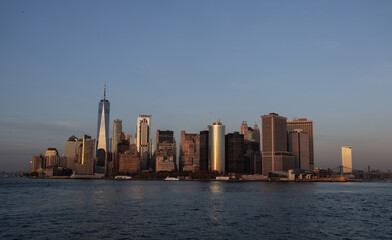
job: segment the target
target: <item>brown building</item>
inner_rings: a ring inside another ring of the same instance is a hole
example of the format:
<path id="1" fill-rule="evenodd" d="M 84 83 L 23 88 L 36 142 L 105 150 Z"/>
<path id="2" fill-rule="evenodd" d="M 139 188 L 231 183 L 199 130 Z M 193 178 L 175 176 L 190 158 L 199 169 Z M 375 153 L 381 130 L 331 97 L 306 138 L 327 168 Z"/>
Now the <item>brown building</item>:
<path id="1" fill-rule="evenodd" d="M 181 134 L 180 153 L 179 166 L 179 170 L 182 171 L 196 171 L 200 169 L 199 154 L 200 135 L 198 134 L 188 134 L 183 130 L 182 129 Z"/>
<path id="2" fill-rule="evenodd" d="M 286 171 L 295 168 L 295 162 L 294 158 L 291 153 L 287 152 L 287 137 L 286 122 L 287 118 L 280 116 L 275 113 L 271 113 L 268 115 L 261 116 L 262 122 L 262 175 L 269 175 L 269 172 L 274 171 Z"/>
<path id="3" fill-rule="evenodd" d="M 288 137 L 288 150 L 293 153 L 293 154 L 295 158 L 295 168 L 300 169 L 309 169 L 309 163 L 310 157 L 309 159 L 310 154 L 309 147 L 309 134 L 304 132 L 300 129 L 296 129 L 295 131 L 289 132 Z"/>
<path id="4" fill-rule="evenodd" d="M 287 129 L 288 132 L 293 131 L 296 129 L 302 129 L 303 131 L 304 132 L 309 134 L 309 149 L 310 153 L 309 158 L 309 169 L 314 169 L 314 151 L 313 132 L 313 121 L 308 120 L 305 118 L 300 118 L 292 121 L 289 121 L 286 123 Z"/>
<path id="5" fill-rule="evenodd" d="M 140 157 L 139 153 L 138 153 L 136 144 L 132 144 L 129 149 L 123 152 L 118 152 L 119 157 L 118 170 L 119 173 L 135 173 L 141 170 L 141 166 Z"/>
<path id="6" fill-rule="evenodd" d="M 32 157 L 32 161 L 30 161 L 30 173 L 34 172 L 38 172 L 38 170 L 43 171 L 45 168 L 45 158 L 44 158 L 41 153 L 39 156 L 34 156 Z"/>
<path id="7" fill-rule="evenodd" d="M 230 133 L 225 136 L 225 168 L 226 172 L 233 173 L 244 173 L 245 168 L 244 163 L 245 161 L 244 156 L 245 152 L 244 145 L 244 135 L 237 133 L 239 132 L 233 132 L 235 133 Z"/>
<path id="8" fill-rule="evenodd" d="M 161 149 L 161 150 L 155 152 L 156 170 L 156 172 L 160 172 L 165 171 L 170 172 L 175 170 L 176 168 L 175 159 L 173 153 L 170 151 L 166 151 Z"/>

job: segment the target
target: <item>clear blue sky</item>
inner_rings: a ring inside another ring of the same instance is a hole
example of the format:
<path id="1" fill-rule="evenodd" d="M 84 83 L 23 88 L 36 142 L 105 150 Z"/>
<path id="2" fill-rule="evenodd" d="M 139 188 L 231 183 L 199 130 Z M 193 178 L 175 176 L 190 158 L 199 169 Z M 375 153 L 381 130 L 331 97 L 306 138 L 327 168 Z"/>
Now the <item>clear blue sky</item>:
<path id="1" fill-rule="evenodd" d="M 226 1 L 14 1 L 2 0 L 0 4 L 0 170 L 27 170 L 32 155 L 36 155 L 50 147 L 55 147 L 63 154 L 67 138 L 74 134 L 81 137 L 83 133 L 96 137 L 98 102 L 103 96 L 103 84 L 107 81 L 107 97 L 111 103 L 111 133 L 114 119 L 122 119 L 124 132 L 134 135 L 138 113 L 152 114 L 153 140 L 157 129 L 175 131 L 179 143 L 179 131 L 198 132 L 219 118 L 226 126 L 227 132 L 238 131 L 243 120 L 261 125 L 260 116 L 273 111 L 288 118 L 305 117 L 314 121 L 316 167 L 337 167 L 340 163 L 340 145 L 353 145 L 353 167 L 361 169 L 370 166 L 382 169 L 392 169 L 392 159 L 390 151 L 392 144 L 392 96 L 392 1 Z"/>

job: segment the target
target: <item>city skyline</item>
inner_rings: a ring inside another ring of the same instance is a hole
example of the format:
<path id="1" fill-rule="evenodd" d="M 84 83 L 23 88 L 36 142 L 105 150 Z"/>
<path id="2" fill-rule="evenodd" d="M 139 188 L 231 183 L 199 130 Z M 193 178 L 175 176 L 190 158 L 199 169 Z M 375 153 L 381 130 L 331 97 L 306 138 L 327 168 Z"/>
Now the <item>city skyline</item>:
<path id="1" fill-rule="evenodd" d="M 226 133 L 239 131 L 242 121 L 261 126 L 260 116 L 274 111 L 290 120 L 295 117 L 303 117 L 313 121 L 315 167 L 332 168 L 341 165 L 341 146 L 353 146 L 353 168 L 364 169 L 369 165 L 373 168 L 392 169 L 392 161 L 388 150 L 392 142 L 392 130 L 389 125 L 392 119 L 390 91 L 392 87 L 392 33 L 390 28 L 392 3 L 388 1 L 294 2 L 250 1 L 246 3 L 235 1 L 205 1 L 125 2 L 110 3 L 85 1 L 60 3 L 19 1 L 1 1 L 0 6 L 1 39 L 0 72 L 2 109 L 0 117 L 0 171 L 27 170 L 31 156 L 43 153 L 49 147 L 56 147 L 61 154 L 65 153 L 65 142 L 72 134 L 80 138 L 85 134 L 95 138 L 97 129 L 96 103 L 102 98 L 102 85 L 107 81 L 111 115 L 109 119 L 122 119 L 124 133 L 135 135 L 136 117 L 144 112 L 155 116 L 150 132 L 155 133 L 157 129 L 174 131 L 174 136 L 179 142 L 181 129 L 191 133 L 198 133 L 220 118 L 226 126 Z M 109 136 L 113 137 L 113 129 L 109 126 Z"/>

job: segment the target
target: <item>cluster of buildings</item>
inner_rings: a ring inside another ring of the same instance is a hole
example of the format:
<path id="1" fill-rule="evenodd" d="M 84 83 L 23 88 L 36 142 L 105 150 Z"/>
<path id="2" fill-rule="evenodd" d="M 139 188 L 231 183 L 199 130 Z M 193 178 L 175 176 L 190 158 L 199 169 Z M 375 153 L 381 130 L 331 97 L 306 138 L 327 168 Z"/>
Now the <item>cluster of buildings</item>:
<path id="1" fill-rule="evenodd" d="M 140 114 L 137 120 L 136 134 L 132 136 L 124 133 L 122 129 L 122 120 L 116 119 L 113 123 L 113 137 L 109 138 L 110 103 L 106 98 L 106 88 L 105 86 L 104 97 L 99 103 L 98 112 L 97 139 L 84 134 L 81 139 L 71 135 L 66 142 L 65 155 L 60 156 L 55 148 L 49 148 L 44 155 L 33 156 L 30 166 L 30 172 L 39 174 L 52 175 L 71 172 L 77 175 L 85 175 L 102 174 L 107 176 L 143 172 L 141 171 L 155 172 L 188 171 L 192 172 L 203 171 L 216 171 L 224 174 L 231 173 L 268 175 L 292 169 L 314 169 L 313 128 L 313 122 L 306 119 L 296 119 L 287 122 L 287 118 L 274 113 L 261 116 L 261 132 L 256 122 L 252 128 L 245 121 L 241 124 L 240 132 L 226 133 L 226 127 L 219 121 L 207 126 L 205 130 L 195 133 L 187 133 L 182 129 L 178 152 L 173 130 L 157 130 L 155 145 L 153 143 L 151 135 L 151 115 Z"/>

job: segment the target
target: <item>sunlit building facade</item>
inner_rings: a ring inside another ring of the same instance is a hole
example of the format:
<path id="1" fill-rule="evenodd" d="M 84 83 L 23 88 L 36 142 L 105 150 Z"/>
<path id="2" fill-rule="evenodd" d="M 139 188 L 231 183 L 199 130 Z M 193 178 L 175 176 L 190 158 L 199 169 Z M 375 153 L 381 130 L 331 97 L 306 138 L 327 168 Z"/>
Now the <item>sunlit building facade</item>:
<path id="1" fill-rule="evenodd" d="M 287 121 L 286 124 L 287 130 L 288 132 L 293 131 L 296 129 L 302 129 L 303 131 L 309 135 L 309 169 L 314 169 L 314 151 L 313 132 L 313 121 L 309 120 L 305 118 L 297 118 L 299 119 L 295 119 L 292 121 Z"/>
<path id="2" fill-rule="evenodd" d="M 341 147 L 342 155 L 342 163 L 343 173 L 352 173 L 352 150 L 351 146 L 343 146 Z"/>
<path id="3" fill-rule="evenodd" d="M 209 154 L 210 170 L 212 171 L 225 172 L 225 125 L 222 125 L 220 121 L 219 122 L 212 123 L 214 124 L 208 126 L 209 130 Z"/>

